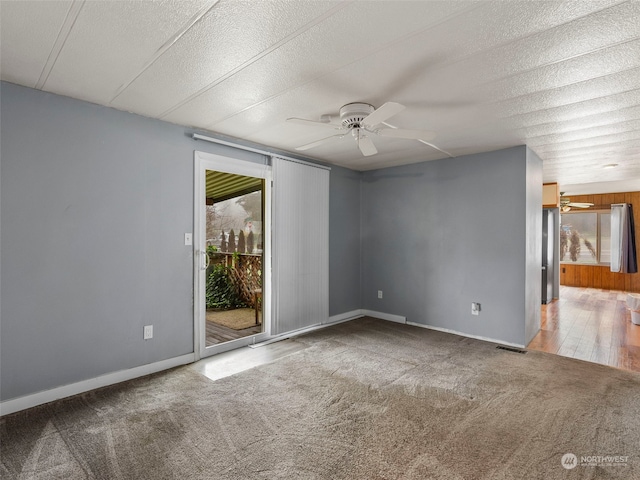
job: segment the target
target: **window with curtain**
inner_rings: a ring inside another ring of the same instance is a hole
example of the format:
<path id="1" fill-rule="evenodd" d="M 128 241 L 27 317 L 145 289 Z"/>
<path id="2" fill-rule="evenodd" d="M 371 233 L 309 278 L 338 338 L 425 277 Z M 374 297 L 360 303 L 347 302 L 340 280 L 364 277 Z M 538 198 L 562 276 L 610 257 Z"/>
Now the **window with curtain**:
<path id="1" fill-rule="evenodd" d="M 560 214 L 560 263 L 568 263 L 594 265 L 609 265 L 611 258 L 611 211 L 597 211 L 581 212 L 568 212 Z"/>

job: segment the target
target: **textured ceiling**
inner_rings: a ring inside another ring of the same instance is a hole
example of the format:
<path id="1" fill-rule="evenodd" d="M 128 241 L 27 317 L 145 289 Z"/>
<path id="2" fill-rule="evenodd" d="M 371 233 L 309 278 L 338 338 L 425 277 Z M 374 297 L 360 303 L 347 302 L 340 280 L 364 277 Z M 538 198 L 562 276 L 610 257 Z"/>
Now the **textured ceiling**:
<path id="1" fill-rule="evenodd" d="M 365 170 L 499 149 L 527 143 L 544 161 L 544 182 L 557 182 L 569 193 L 640 190 L 640 0 L 620 1 L 368 1 L 253 0 L 187 1 L 27 1 L 1 1 L 1 78 L 7 81 L 230 136 L 295 153 L 295 148 L 332 134 L 327 129 L 285 122 L 289 116 L 317 120 L 323 115 L 336 116 L 342 104 L 362 101 L 377 107 L 390 100 L 408 107 L 387 121 L 396 127 L 435 131 L 434 148 L 418 141 L 371 136 L 379 154 L 364 158 L 350 135 L 303 152 L 305 156 L 359 170 Z"/>

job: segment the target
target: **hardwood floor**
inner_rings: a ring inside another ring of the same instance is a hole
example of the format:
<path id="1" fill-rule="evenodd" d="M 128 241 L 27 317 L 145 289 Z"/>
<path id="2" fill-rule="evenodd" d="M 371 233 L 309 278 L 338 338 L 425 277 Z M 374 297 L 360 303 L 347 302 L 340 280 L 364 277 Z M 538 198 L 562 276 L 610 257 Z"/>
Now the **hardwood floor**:
<path id="1" fill-rule="evenodd" d="M 542 305 L 541 330 L 528 346 L 529 349 L 538 350 L 630 370 L 640 372 L 640 325 L 632 324 L 630 312 L 626 305 L 627 292 L 589 288 L 561 286 L 559 299 L 547 305 Z"/>

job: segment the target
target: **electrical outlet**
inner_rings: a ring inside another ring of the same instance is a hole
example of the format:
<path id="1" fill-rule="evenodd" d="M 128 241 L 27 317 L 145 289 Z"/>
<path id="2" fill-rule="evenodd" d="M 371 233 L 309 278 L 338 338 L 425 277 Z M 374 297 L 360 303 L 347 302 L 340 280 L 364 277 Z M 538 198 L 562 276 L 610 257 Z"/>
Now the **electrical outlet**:
<path id="1" fill-rule="evenodd" d="M 153 325 L 145 325 L 143 329 L 143 339 L 145 340 L 152 339 L 153 337 Z"/>
<path id="2" fill-rule="evenodd" d="M 185 233 L 184 236 L 184 245 L 187 246 L 191 246 L 192 244 L 192 234 L 190 233 Z"/>
<path id="3" fill-rule="evenodd" d="M 471 306 L 471 314 L 474 315 L 478 316 L 481 310 L 481 304 L 476 302 L 473 302 Z"/>
<path id="4" fill-rule="evenodd" d="M 383 297 L 383 292 L 382 290 L 378 290 L 378 299 L 382 299 Z"/>

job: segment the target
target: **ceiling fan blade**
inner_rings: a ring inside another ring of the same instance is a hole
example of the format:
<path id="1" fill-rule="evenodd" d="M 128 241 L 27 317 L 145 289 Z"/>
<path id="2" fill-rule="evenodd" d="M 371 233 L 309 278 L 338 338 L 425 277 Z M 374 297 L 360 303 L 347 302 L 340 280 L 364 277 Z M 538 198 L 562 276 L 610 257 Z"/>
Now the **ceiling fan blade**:
<path id="1" fill-rule="evenodd" d="M 399 113 L 407 107 L 398 103 L 392 102 L 387 102 L 381 106 L 366 117 L 362 120 L 361 124 L 368 127 L 372 127 L 381 123 L 395 115 Z"/>
<path id="2" fill-rule="evenodd" d="M 588 203 L 574 202 L 570 202 L 566 204 L 569 205 L 567 206 L 578 208 L 588 208 L 594 205 L 593 203 Z"/>
<path id="3" fill-rule="evenodd" d="M 318 146 L 328 142 L 332 140 L 334 138 L 341 138 L 345 136 L 343 134 L 339 134 L 337 135 L 333 135 L 301 146 L 294 148 L 299 151 L 304 151 Z"/>
<path id="4" fill-rule="evenodd" d="M 409 103 L 409 108 L 420 108 L 433 110 L 440 109 L 458 109 L 473 108 L 478 107 L 479 103 L 470 99 L 463 99 L 453 100 L 445 101 L 426 100 L 424 101 L 413 101 Z"/>
<path id="5" fill-rule="evenodd" d="M 359 148 L 361 152 L 364 156 L 371 156 L 377 154 L 378 152 L 375 146 L 370 138 L 364 135 L 360 134 L 356 139 Z"/>
<path id="6" fill-rule="evenodd" d="M 425 140 L 427 141 L 432 140 L 436 137 L 436 133 L 431 131 L 416 130 L 406 129 L 396 129 L 388 128 L 376 131 L 380 136 L 396 138 L 408 139 Z"/>
<path id="7" fill-rule="evenodd" d="M 327 122 L 321 122 L 304 119 L 300 118 L 293 117 L 291 118 L 287 118 L 286 121 L 292 123 L 309 126 L 331 128 L 329 129 L 341 130 L 342 126 L 334 124 Z"/>

